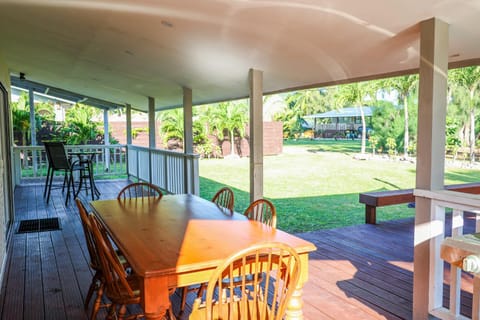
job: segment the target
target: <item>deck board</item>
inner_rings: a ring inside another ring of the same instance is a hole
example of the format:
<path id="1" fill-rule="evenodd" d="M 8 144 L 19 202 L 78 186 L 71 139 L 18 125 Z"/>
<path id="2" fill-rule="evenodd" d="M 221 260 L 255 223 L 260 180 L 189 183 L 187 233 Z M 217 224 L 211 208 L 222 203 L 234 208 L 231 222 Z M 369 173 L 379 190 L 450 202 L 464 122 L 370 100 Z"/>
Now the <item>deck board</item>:
<path id="1" fill-rule="evenodd" d="M 360 225 L 338 229 L 320 230 L 297 235 L 314 243 L 319 249 L 310 255 L 309 280 L 304 288 L 304 319 L 411 319 L 413 278 L 413 218 L 384 222 L 377 225 Z M 0 300 L 0 319 L 87 319 L 87 314 L 82 305 L 93 273 L 88 266 L 89 257 L 77 209 L 72 200 L 66 207 L 61 189 L 53 189 L 49 205 L 43 200 L 43 185 L 18 186 L 15 192 L 16 221 L 14 227 L 15 231 L 19 220 L 52 217 L 60 217 L 62 229 L 57 231 L 12 235 Z M 126 180 L 99 182 L 98 186 L 104 199 L 114 198 L 120 189 L 127 184 Z M 470 312 L 471 300 L 471 282 L 464 282 L 463 289 L 462 310 L 466 313 Z M 178 317 L 187 320 L 195 294 L 190 294 L 185 312 Z M 177 292 L 172 298 L 174 312 L 178 315 L 180 298 Z M 474 220 L 467 217 L 466 232 L 473 230 Z M 444 300 L 448 301 L 448 287 L 445 285 Z M 105 316 L 105 311 L 101 310 L 97 318 L 102 320 Z M 449 278 L 448 266 L 444 277 Z M 87 204 L 90 198 L 83 194 Z M 469 280 L 469 276 L 464 273 L 463 278 Z"/>

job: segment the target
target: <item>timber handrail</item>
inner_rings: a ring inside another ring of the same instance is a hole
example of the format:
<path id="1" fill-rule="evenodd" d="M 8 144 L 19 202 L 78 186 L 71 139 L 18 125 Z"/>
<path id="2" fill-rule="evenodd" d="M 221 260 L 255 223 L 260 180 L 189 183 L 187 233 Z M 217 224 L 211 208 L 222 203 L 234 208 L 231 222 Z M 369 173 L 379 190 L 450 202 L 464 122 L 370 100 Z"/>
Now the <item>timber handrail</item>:
<path id="1" fill-rule="evenodd" d="M 398 190 L 392 190 L 361 193 L 359 195 L 359 202 L 365 204 L 365 222 L 368 224 L 376 224 L 376 208 L 379 207 L 413 202 L 416 200 L 412 189 L 400 189 Z M 449 185 L 444 186 L 446 190 L 475 194 L 480 194 L 480 182 L 476 182 L 472 183 Z"/>

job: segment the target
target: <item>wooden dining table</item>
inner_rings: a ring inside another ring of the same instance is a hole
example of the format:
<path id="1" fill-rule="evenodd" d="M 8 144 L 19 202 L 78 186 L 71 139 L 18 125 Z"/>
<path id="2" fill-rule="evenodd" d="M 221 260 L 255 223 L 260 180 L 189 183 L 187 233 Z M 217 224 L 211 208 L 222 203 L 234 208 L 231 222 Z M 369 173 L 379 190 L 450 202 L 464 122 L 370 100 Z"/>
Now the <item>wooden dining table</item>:
<path id="1" fill-rule="evenodd" d="M 142 279 L 141 290 L 141 304 L 144 310 L 146 319 L 161 319 L 170 306 L 169 289 L 207 282 L 215 268 L 230 255 L 253 244 L 263 242 L 280 242 L 288 244 L 296 250 L 301 259 L 301 271 L 300 280 L 288 304 L 286 319 L 302 319 L 302 288 L 308 277 L 308 253 L 317 249 L 312 243 L 295 236 L 256 221 L 250 221 L 243 214 L 233 213 L 195 195 L 183 194 L 179 195 L 165 195 L 158 203 L 137 198 L 123 200 L 100 200 L 91 202 L 91 207 L 135 272 Z"/>

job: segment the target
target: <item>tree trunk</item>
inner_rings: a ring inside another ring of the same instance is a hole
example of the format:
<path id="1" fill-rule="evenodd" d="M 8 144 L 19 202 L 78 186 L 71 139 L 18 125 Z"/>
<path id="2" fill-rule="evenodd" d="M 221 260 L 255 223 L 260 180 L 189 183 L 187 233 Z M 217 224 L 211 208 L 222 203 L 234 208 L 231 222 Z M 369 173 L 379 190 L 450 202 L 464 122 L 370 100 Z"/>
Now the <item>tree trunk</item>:
<path id="1" fill-rule="evenodd" d="M 361 154 L 365 154 L 366 144 L 366 134 L 367 130 L 366 125 L 365 118 L 363 110 L 363 108 L 360 104 L 360 111 L 362 124 L 362 128 L 361 147 Z"/>
<path id="2" fill-rule="evenodd" d="M 231 155 L 233 156 L 235 155 L 234 148 L 235 148 L 234 141 L 234 131 L 232 130 L 230 131 L 231 141 Z"/>
<path id="3" fill-rule="evenodd" d="M 404 158 L 407 159 L 408 157 L 409 137 L 409 126 L 408 107 L 408 102 L 407 95 L 404 95 L 403 100 L 404 98 L 404 122 L 405 120 L 404 127 Z"/>
<path id="4" fill-rule="evenodd" d="M 473 108 L 470 111 L 470 161 L 472 164 L 475 160 L 475 112 Z"/>

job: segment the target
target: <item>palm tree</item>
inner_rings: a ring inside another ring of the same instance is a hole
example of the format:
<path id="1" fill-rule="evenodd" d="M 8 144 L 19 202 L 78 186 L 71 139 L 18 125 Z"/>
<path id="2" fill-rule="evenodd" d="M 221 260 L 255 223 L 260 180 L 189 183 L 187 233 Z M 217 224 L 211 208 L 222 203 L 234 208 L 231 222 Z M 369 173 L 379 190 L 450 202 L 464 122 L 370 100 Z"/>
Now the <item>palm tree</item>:
<path id="1" fill-rule="evenodd" d="M 224 139 L 223 131 L 227 129 L 231 142 L 231 150 L 230 157 L 235 157 L 234 147 L 235 145 L 235 134 L 236 132 L 241 139 L 245 136 L 245 126 L 248 121 L 248 107 L 245 101 L 239 101 L 235 102 L 224 102 L 213 105 L 208 108 L 208 114 L 210 129 L 212 133 L 213 129 L 220 140 Z"/>
<path id="2" fill-rule="evenodd" d="M 286 110 L 284 118 L 289 119 L 292 127 L 298 126 L 301 119 L 306 115 L 328 111 L 332 98 L 331 91 L 322 87 L 321 89 L 313 89 L 297 91 L 287 97 L 286 100 L 290 110 Z M 316 130 L 316 118 L 314 118 L 314 130 Z M 278 118 L 282 118 L 280 115 Z"/>
<path id="3" fill-rule="evenodd" d="M 418 75 L 409 75 L 392 78 L 390 78 L 380 82 L 383 87 L 392 89 L 396 91 L 399 95 L 399 99 L 403 100 L 404 118 L 404 157 L 408 159 L 409 139 L 409 123 L 408 104 L 409 98 L 415 91 L 417 87 L 418 83 Z"/>
<path id="4" fill-rule="evenodd" d="M 464 90 L 466 94 L 466 104 L 465 102 L 466 111 L 469 115 L 470 121 L 470 137 L 469 141 L 470 149 L 470 160 L 473 164 L 475 160 L 475 142 L 476 138 L 475 131 L 475 111 L 479 104 L 478 91 L 480 87 L 480 67 L 476 66 L 454 69 L 449 72 L 449 77 L 452 82 L 452 85 L 460 90 Z"/>
<path id="5" fill-rule="evenodd" d="M 374 100 L 376 99 L 376 93 L 378 86 L 378 82 L 370 81 L 368 82 L 361 82 L 338 86 L 336 94 L 336 100 L 337 107 L 341 108 L 351 104 L 359 108 L 361 117 L 362 125 L 361 150 L 361 154 L 365 154 L 366 144 L 366 126 L 365 117 L 364 113 L 363 108 L 367 99 Z"/>
<path id="6" fill-rule="evenodd" d="M 157 118 L 160 122 L 160 129 L 163 134 L 164 139 L 164 143 L 167 144 L 170 139 L 176 139 L 183 142 L 184 136 L 184 125 L 183 108 L 179 108 L 160 112 L 157 114 Z"/>
<path id="7" fill-rule="evenodd" d="M 99 111 L 96 108 L 81 104 L 77 104 L 67 111 L 65 117 L 65 123 L 62 131 L 66 138 L 68 144 L 87 144 L 93 141 L 95 141 L 100 134 L 98 127 L 99 123 L 92 120 Z"/>

